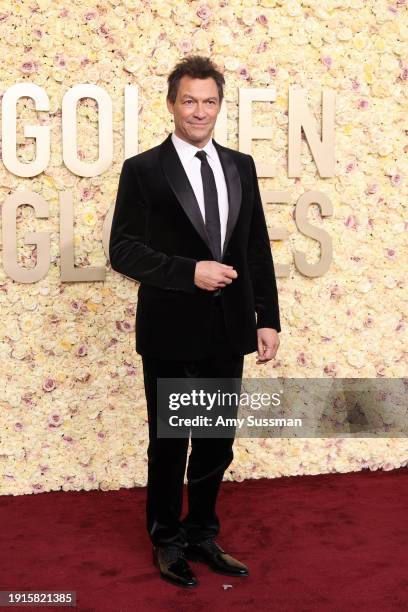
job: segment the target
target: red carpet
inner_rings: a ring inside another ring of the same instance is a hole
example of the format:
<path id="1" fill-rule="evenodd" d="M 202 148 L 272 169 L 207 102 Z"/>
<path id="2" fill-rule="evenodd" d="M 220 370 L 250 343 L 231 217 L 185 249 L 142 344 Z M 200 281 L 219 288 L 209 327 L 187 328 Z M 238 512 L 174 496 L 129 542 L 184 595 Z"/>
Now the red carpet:
<path id="1" fill-rule="evenodd" d="M 406 609 L 408 593 L 408 480 L 406 467 L 389 472 L 364 472 L 253 480 L 240 483 L 223 482 L 218 507 L 222 528 L 218 541 L 229 552 L 248 564 L 251 574 L 248 578 L 232 578 L 215 574 L 202 564 L 193 563 L 200 585 L 194 590 L 178 588 L 161 580 L 151 561 L 151 549 L 144 523 L 145 489 L 80 492 L 55 492 L 32 495 L 0 497 L 2 537 L 0 568 L 0 590 L 76 590 L 78 611 L 156 611 L 193 612 L 215 610 L 224 612 L 256 609 L 301 612 L 325 610 L 340 611 L 362 608 L 366 611 L 386 611 Z M 13 609 L 38 611 L 43 608 L 19 607 Z M 48 607 L 48 610 L 75 609 Z"/>

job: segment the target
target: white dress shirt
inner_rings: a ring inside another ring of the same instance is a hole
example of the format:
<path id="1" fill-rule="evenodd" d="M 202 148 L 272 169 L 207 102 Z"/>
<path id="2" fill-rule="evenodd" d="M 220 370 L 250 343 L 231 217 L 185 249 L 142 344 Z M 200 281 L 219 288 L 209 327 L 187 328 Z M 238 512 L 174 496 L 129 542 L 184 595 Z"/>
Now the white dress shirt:
<path id="1" fill-rule="evenodd" d="M 202 216 L 205 224 L 205 212 L 204 195 L 201 174 L 201 162 L 199 158 L 195 157 L 196 152 L 204 150 L 206 152 L 208 162 L 213 172 L 217 189 L 221 234 L 221 252 L 222 254 L 225 237 L 229 209 L 228 202 L 228 195 L 226 183 L 220 160 L 211 138 L 206 145 L 202 148 L 197 147 L 185 141 L 179 137 L 173 132 L 171 138 L 194 192 L 199 205 Z"/>

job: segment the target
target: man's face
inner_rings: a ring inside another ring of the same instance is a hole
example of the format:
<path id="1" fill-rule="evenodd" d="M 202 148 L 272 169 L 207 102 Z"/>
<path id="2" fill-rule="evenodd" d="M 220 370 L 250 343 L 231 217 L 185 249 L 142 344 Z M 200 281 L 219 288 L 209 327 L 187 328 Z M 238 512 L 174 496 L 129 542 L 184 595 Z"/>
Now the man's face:
<path id="1" fill-rule="evenodd" d="M 201 148 L 207 143 L 211 136 L 220 108 L 220 103 L 216 81 L 212 78 L 200 79 L 183 76 L 180 81 L 176 99 L 174 105 L 167 99 L 167 107 L 174 117 L 175 130 L 175 134 L 189 143 Z"/>

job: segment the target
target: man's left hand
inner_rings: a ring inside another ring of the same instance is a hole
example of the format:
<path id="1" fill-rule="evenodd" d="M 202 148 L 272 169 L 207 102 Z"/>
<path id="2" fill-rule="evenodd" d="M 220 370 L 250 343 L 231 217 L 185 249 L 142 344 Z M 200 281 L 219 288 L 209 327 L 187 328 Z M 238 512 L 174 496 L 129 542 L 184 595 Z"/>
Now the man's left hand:
<path id="1" fill-rule="evenodd" d="M 264 364 L 275 357 L 280 343 L 278 332 L 272 328 L 259 328 L 257 331 L 258 341 L 258 345 L 257 364 Z"/>

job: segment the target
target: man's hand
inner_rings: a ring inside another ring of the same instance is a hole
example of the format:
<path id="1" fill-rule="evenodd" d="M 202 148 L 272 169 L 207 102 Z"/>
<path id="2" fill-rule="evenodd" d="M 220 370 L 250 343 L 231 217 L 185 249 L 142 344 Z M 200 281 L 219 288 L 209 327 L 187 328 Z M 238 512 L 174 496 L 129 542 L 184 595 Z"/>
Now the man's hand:
<path id="1" fill-rule="evenodd" d="M 259 328 L 257 331 L 258 341 L 258 345 L 257 364 L 265 364 L 270 360 L 275 357 L 280 343 L 278 333 L 275 329 L 271 328 Z"/>
<path id="2" fill-rule="evenodd" d="M 215 261 L 200 261 L 196 264 L 194 281 L 196 286 L 202 289 L 210 291 L 214 291 L 231 283 L 238 276 L 237 273 L 232 266 L 225 265 Z"/>

